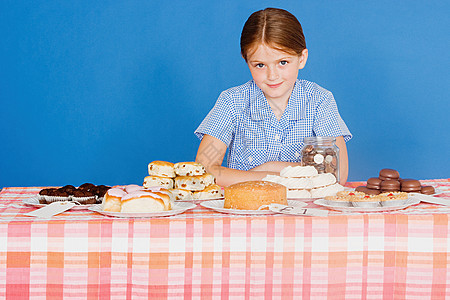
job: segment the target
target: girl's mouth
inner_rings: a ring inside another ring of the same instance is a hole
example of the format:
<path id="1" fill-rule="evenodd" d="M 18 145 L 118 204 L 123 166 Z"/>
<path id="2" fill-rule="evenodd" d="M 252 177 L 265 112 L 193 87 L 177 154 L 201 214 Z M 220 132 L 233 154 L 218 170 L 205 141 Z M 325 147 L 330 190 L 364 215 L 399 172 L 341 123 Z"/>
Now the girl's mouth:
<path id="1" fill-rule="evenodd" d="M 277 88 L 282 85 L 282 81 L 281 83 L 275 84 L 268 84 L 266 85 L 270 88 Z"/>

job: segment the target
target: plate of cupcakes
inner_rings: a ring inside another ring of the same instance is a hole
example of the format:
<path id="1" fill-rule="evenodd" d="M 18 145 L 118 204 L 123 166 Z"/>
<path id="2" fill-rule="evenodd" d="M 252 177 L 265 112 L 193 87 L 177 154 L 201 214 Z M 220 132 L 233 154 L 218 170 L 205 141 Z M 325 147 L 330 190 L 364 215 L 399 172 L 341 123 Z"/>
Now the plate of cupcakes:
<path id="1" fill-rule="evenodd" d="M 93 205 L 102 202 L 103 195 L 112 187 L 104 185 L 97 185 L 90 183 L 85 183 L 77 187 L 71 185 L 67 185 L 57 188 L 43 188 L 37 195 L 23 200 L 24 204 L 36 207 L 43 207 L 54 202 L 71 202 L 77 204 L 71 209 L 87 209 Z"/>

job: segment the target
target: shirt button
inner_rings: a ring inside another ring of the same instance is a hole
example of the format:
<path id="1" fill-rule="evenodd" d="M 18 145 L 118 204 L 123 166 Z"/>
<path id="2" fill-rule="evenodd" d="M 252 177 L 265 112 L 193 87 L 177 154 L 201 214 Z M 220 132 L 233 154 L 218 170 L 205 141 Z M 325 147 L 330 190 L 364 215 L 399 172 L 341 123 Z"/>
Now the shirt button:
<path id="1" fill-rule="evenodd" d="M 254 159 L 250 156 L 249 158 L 248 156 L 248 161 L 251 163 L 253 160 Z"/>
<path id="2" fill-rule="evenodd" d="M 280 137 L 277 133 L 275 136 L 275 140 L 279 140 Z"/>
<path id="3" fill-rule="evenodd" d="M 297 159 L 300 155 L 300 153 L 299 152 L 295 152 L 294 154 Z"/>

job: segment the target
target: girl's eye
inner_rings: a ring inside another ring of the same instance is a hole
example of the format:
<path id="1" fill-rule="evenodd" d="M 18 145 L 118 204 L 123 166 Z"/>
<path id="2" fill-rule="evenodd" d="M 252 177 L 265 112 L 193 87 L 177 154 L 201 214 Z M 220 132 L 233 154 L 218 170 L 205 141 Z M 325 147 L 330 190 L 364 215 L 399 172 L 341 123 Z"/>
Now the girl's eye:
<path id="1" fill-rule="evenodd" d="M 282 65 L 283 66 L 288 64 L 288 62 L 286 61 L 280 61 L 280 65 Z"/>
<path id="2" fill-rule="evenodd" d="M 264 64 L 260 63 L 259 62 L 256 66 L 256 68 L 263 68 L 264 66 Z"/>

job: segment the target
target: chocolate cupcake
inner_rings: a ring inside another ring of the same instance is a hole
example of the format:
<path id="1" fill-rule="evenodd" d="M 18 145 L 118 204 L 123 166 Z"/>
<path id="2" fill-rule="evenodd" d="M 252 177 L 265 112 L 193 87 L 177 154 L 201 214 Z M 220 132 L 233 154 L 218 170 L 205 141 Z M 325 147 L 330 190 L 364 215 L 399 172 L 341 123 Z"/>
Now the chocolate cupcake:
<path id="1" fill-rule="evenodd" d="M 78 203 L 82 205 L 91 204 L 95 204 L 96 202 L 96 197 L 95 193 L 86 189 L 77 189 L 73 192 L 72 201 L 73 201 Z"/>
<path id="2" fill-rule="evenodd" d="M 106 194 L 107 190 L 109 190 L 111 188 L 110 186 L 100 185 L 92 189 L 92 190 L 98 197 L 102 197 Z"/>
<path id="3" fill-rule="evenodd" d="M 105 193 L 112 187 L 104 185 L 98 185 L 100 186 L 96 186 L 93 190 L 97 197 L 97 203 L 101 203 L 103 200 Z"/>
<path id="4" fill-rule="evenodd" d="M 68 192 L 61 188 L 46 188 L 48 189 L 44 189 L 39 192 L 39 202 L 42 204 L 48 204 L 53 202 L 62 201 L 70 201 L 70 195 Z"/>
<path id="5" fill-rule="evenodd" d="M 77 190 L 75 189 L 77 188 L 72 185 L 66 185 L 61 188 L 60 189 L 67 192 L 70 195 L 72 195 L 74 190 Z"/>
<path id="6" fill-rule="evenodd" d="M 47 204 L 47 202 L 45 196 L 49 196 L 53 194 L 54 190 L 57 190 L 53 188 L 44 188 L 46 189 L 42 189 L 39 193 L 38 199 L 40 204 Z"/>
<path id="7" fill-rule="evenodd" d="M 84 183 L 78 187 L 78 189 L 85 190 L 90 190 L 96 187 L 97 186 L 91 183 Z"/>

